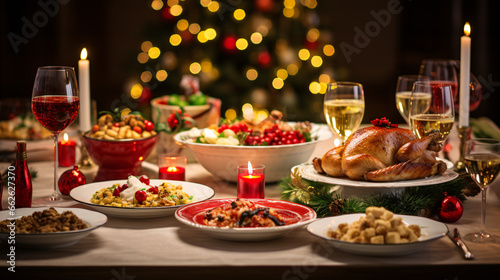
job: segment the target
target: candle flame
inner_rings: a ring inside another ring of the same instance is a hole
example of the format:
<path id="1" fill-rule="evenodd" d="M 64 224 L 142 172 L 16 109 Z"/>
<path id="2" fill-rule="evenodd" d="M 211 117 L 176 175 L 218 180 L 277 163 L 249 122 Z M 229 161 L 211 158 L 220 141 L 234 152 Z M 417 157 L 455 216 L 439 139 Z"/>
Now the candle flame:
<path id="1" fill-rule="evenodd" d="M 252 176 L 253 172 L 252 166 L 249 160 L 248 162 L 248 172 L 250 176 L 251 174 Z"/>
<path id="2" fill-rule="evenodd" d="M 177 170 L 178 169 L 174 166 L 171 166 L 167 168 L 167 171 L 170 172 L 176 172 Z"/>
<path id="3" fill-rule="evenodd" d="M 469 36 L 471 32 L 471 27 L 469 23 L 467 21 L 464 26 L 464 34 L 467 36 Z"/>
<path id="4" fill-rule="evenodd" d="M 64 142 L 68 142 L 69 138 L 68 139 L 68 135 L 69 134 L 65 133 L 63 135 L 63 140 Z"/>
<path id="5" fill-rule="evenodd" d="M 80 56 L 82 60 L 88 59 L 87 58 L 87 54 L 88 56 L 87 49 L 85 48 L 83 48 L 81 52 L 81 56 Z"/>

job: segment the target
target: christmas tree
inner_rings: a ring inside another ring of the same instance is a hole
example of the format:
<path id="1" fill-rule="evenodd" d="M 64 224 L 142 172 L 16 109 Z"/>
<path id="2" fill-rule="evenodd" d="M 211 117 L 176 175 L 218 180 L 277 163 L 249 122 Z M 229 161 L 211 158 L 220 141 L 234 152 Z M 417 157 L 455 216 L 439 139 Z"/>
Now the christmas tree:
<path id="1" fill-rule="evenodd" d="M 279 2 L 268 0 L 245 1 L 239 0 L 214 1 L 208 0 L 164 0 L 153 0 L 150 7 L 158 12 L 161 19 L 159 26 L 151 26 L 146 29 L 147 40 L 142 43 L 137 58 L 141 72 L 131 91 L 131 97 L 140 103 L 147 104 L 151 98 L 180 92 L 179 85 L 183 75 L 188 74 L 197 76 L 200 81 L 200 88 L 205 94 L 222 100 L 222 116 L 230 119 L 241 115 L 241 109 L 244 104 L 253 106 L 255 116 L 264 117 L 274 108 L 284 112 L 287 120 L 300 120 L 321 121 L 323 96 L 328 83 L 333 80 L 333 71 L 332 58 L 335 52 L 330 31 L 322 29 L 316 0 L 286 0 Z"/>

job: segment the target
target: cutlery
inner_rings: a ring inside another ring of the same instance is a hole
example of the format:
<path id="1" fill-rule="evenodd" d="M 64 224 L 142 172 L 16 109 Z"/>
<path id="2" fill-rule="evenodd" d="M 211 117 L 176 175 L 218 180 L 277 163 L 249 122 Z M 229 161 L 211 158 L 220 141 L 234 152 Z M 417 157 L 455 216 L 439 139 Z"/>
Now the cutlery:
<path id="1" fill-rule="evenodd" d="M 452 236 L 451 231 L 448 235 L 448 236 L 457 246 L 461 251 L 465 260 L 471 260 L 475 258 L 474 254 L 470 251 L 464 242 L 461 238 L 459 232 L 457 228 L 456 227 L 453 231 L 453 235 Z"/>

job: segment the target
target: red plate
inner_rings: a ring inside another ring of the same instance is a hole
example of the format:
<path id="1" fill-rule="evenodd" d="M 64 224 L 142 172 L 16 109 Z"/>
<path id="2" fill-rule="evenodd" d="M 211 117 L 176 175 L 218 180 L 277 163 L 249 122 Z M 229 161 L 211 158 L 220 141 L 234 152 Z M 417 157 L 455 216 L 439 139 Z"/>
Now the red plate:
<path id="1" fill-rule="evenodd" d="M 217 207 L 223 204 L 229 203 L 235 200 L 235 198 L 210 200 L 189 204 L 178 209 L 175 214 L 176 218 L 184 224 L 200 229 L 217 238 L 232 240 L 249 241 L 265 240 L 280 237 L 291 230 L 311 222 L 316 219 L 316 213 L 310 208 L 306 206 L 286 201 L 269 199 L 246 199 L 260 206 L 269 207 L 277 211 L 284 218 L 286 225 L 282 226 L 272 227 L 244 228 L 224 228 L 213 226 L 208 226 L 203 224 L 203 216 L 206 211 Z"/>

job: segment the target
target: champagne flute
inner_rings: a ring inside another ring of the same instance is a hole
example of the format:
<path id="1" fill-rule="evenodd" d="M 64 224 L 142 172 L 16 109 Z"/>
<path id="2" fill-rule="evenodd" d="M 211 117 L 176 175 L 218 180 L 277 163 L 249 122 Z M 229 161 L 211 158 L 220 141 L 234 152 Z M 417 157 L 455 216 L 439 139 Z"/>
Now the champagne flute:
<path id="1" fill-rule="evenodd" d="M 342 138 L 342 146 L 348 137 L 360 126 L 364 113 L 365 104 L 364 101 L 364 92 L 361 84 L 352 82 L 333 82 L 328 85 L 327 90 L 325 94 L 323 107 L 326 120 L 331 129 Z"/>
<path id="2" fill-rule="evenodd" d="M 402 75 L 398 77 L 398 83 L 397 81 L 395 100 L 396 98 L 396 105 L 399 112 L 404 119 L 409 125 L 409 120 L 408 116 L 409 112 L 410 99 L 412 92 L 414 82 L 419 81 L 431 81 L 428 77 L 420 75 Z M 430 96 L 425 94 L 421 95 L 416 94 L 415 97 L 417 101 L 423 103 L 422 106 L 426 106 L 431 101 Z"/>
<path id="3" fill-rule="evenodd" d="M 439 134 L 438 143 L 442 144 L 449 134 L 454 124 L 454 110 L 453 95 L 451 86 L 442 84 L 435 84 L 428 82 L 419 81 L 414 83 L 411 97 L 410 98 L 410 107 L 409 116 L 411 129 L 417 138 L 421 139 L 433 133 L 438 132 Z M 430 103 L 422 102 L 421 100 L 430 98 Z"/>
<path id="4" fill-rule="evenodd" d="M 57 66 L 48 66 L 44 67 L 39 67 L 36 75 L 32 95 L 32 110 L 35 117 L 39 123 L 47 129 L 52 132 L 54 139 L 54 189 L 53 193 L 48 199 L 50 205 L 54 205 L 57 201 L 62 202 L 62 197 L 58 189 L 58 174 L 57 170 L 58 166 L 58 134 L 73 122 L 77 116 L 79 107 L 78 88 L 75 73 L 73 67 Z"/>
<path id="5" fill-rule="evenodd" d="M 486 188 L 493 183 L 500 170 L 500 141 L 493 139 L 474 139 L 466 141 L 464 158 L 466 171 L 469 173 L 475 183 L 480 187 L 482 195 L 481 220 L 481 227 L 479 232 L 468 234 L 464 236 L 465 240 L 477 243 L 500 243 L 500 238 L 492 234 L 486 232 L 485 228 L 486 192 Z"/>

